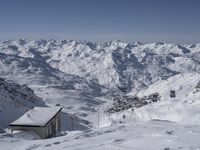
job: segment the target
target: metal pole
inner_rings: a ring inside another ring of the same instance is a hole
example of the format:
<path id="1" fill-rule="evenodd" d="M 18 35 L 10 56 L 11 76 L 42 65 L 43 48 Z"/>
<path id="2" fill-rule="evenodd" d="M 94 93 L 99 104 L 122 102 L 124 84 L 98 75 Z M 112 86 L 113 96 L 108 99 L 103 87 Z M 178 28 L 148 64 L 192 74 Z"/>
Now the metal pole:
<path id="1" fill-rule="evenodd" d="M 99 108 L 97 109 L 98 113 L 98 129 L 100 125 L 99 126 L 100 122 L 100 117 Z"/>

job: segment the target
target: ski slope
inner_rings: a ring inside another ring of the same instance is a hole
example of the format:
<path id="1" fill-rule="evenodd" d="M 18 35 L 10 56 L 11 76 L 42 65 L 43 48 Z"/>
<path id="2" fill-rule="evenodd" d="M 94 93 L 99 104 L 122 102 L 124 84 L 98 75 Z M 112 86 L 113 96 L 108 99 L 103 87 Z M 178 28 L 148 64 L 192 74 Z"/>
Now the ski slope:
<path id="1" fill-rule="evenodd" d="M 136 110 L 136 116 L 142 120 L 150 120 L 154 119 L 165 120 L 176 122 L 179 122 L 189 124 L 200 124 L 200 92 L 195 92 L 195 87 L 199 81 L 200 79 L 200 74 L 194 73 L 190 73 L 186 74 L 180 74 L 170 78 L 166 80 L 162 80 L 157 82 L 153 84 L 147 89 L 139 92 L 138 95 L 141 96 L 148 95 L 155 92 L 159 92 L 161 96 L 161 101 L 157 103 L 151 105 L 145 106 Z M 176 92 L 176 97 L 171 99 L 170 95 L 170 90 L 175 90 Z"/>

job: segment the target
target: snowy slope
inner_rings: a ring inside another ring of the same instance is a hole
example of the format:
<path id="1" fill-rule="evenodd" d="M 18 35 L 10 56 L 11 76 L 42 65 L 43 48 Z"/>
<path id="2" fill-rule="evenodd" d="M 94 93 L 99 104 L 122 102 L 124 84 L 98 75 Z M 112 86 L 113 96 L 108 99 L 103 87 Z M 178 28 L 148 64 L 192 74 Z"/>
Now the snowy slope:
<path id="1" fill-rule="evenodd" d="M 24 85 L 20 85 L 13 82 L 4 80 L 5 79 L 0 78 L 0 117 L 1 119 L 0 123 L 0 127 L 8 127 L 9 123 L 10 123 L 16 119 L 30 109 L 31 109 L 36 106 L 45 106 L 45 105 L 41 98 L 40 98 L 34 94 L 33 90 Z"/>
<path id="2" fill-rule="evenodd" d="M 55 138 L 44 140 L 28 140 L 18 137 L 9 137 L 9 135 L 4 135 L 0 136 L 1 140 L 0 142 L 2 147 L 6 150 L 56 150 L 54 149 L 64 150 L 68 149 L 73 150 L 114 150 L 118 149 L 123 150 L 136 150 L 134 149 L 143 150 L 180 150 L 198 150 L 200 146 L 199 140 L 200 134 L 199 126 L 192 126 L 182 125 L 174 123 L 161 121 L 150 121 L 152 122 L 141 123 L 133 122 L 128 124 L 122 124 L 119 126 L 115 126 L 98 130 L 89 130 L 82 132 L 71 132 L 67 135 Z"/>
<path id="3" fill-rule="evenodd" d="M 162 80 L 157 82 L 153 84 L 146 90 L 140 91 L 137 95 L 142 96 L 148 95 L 152 93 L 158 92 L 159 93 L 161 97 L 161 101 L 160 102 L 145 106 L 140 108 L 135 111 L 136 117 L 145 120 L 159 119 L 160 120 L 167 120 L 176 122 L 180 122 L 188 124 L 200 124 L 200 92 L 195 92 L 197 88 L 195 88 L 200 80 L 200 74 L 194 73 L 190 73 L 186 74 L 180 74 L 170 78 L 166 80 Z M 176 98 L 171 98 L 170 95 L 170 90 L 175 90 L 176 92 Z"/>

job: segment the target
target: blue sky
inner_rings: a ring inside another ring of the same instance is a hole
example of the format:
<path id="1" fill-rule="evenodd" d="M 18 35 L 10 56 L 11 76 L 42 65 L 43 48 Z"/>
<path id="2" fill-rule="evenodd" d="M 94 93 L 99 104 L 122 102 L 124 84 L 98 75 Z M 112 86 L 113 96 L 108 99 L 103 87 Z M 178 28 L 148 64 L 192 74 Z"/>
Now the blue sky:
<path id="1" fill-rule="evenodd" d="M 182 42 L 193 43 L 200 42 L 200 0 L 0 0 L 0 39 L 8 39 L 23 38 L 32 39 L 45 38 L 68 39 L 86 40 L 95 41 L 119 40 L 149 42 L 161 41 L 170 42 Z"/>

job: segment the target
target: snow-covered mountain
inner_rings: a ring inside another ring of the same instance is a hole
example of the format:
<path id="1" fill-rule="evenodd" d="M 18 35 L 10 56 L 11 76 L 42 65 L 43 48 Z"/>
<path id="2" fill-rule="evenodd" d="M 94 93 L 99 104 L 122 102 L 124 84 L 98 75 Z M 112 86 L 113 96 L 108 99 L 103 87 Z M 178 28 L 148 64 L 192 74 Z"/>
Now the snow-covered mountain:
<path id="1" fill-rule="evenodd" d="M 0 127 L 8 127 L 9 123 L 10 123 L 16 119 L 27 111 L 35 107 L 36 106 L 45 106 L 45 104 L 42 100 L 42 99 L 35 95 L 34 91 L 26 86 L 17 84 L 11 81 L 7 81 L 1 78 L 0 79 L 0 116 L 1 120 L 0 123 Z"/>
<path id="2" fill-rule="evenodd" d="M 95 107 L 100 101 L 95 97 L 100 97 L 106 94 L 114 91 L 102 85 L 101 85 L 94 81 L 88 80 L 82 77 L 75 75 L 71 73 L 67 73 L 63 72 L 57 68 L 52 67 L 49 62 L 47 58 L 50 57 L 45 55 L 45 51 L 42 45 L 50 45 L 46 47 L 50 49 L 56 44 L 52 40 L 48 41 L 42 40 L 36 41 L 32 41 L 28 42 L 24 40 L 19 40 L 17 41 L 5 41 L 0 43 L 0 76 L 5 79 L 12 80 L 20 84 L 25 84 L 34 90 L 36 94 L 44 100 L 46 104 L 52 105 L 59 104 L 59 103 L 63 105 L 67 113 L 74 113 L 79 110 L 81 116 L 85 114 L 85 111 L 93 112 Z M 57 44 L 56 46 L 58 49 L 61 45 Z"/>
<path id="3" fill-rule="evenodd" d="M 18 69 L 23 72 L 27 72 L 29 79 L 34 71 L 44 77 L 39 77 L 34 80 L 41 80 L 44 82 L 48 82 L 52 83 L 58 76 L 58 72 L 79 76 L 97 83 L 101 85 L 117 89 L 118 88 L 124 91 L 128 92 L 134 89 L 145 88 L 156 81 L 170 77 L 179 73 L 192 72 L 199 72 L 200 68 L 200 44 L 192 45 L 182 44 L 184 45 L 162 43 L 144 44 L 138 42 L 134 43 L 130 43 L 119 41 L 114 41 L 97 44 L 97 43 L 86 42 L 82 41 L 50 40 L 27 41 L 20 39 L 22 40 L 10 41 L 4 41 L 0 43 L 1 55 L 1 68 L 3 63 L 5 67 L 9 66 L 13 68 L 13 73 L 16 74 Z M 2 76 L 6 72 L 4 68 L 0 73 Z"/>
<path id="4" fill-rule="evenodd" d="M 114 41 L 102 43 L 95 43 L 83 41 L 51 40 L 43 40 L 29 41 L 22 39 L 18 40 L 2 41 L 0 43 L 0 77 L 12 80 L 20 84 L 25 84 L 34 89 L 37 95 L 43 98 L 48 105 L 60 103 L 64 105 L 66 113 L 75 113 L 78 111 L 82 116 L 95 111 L 95 107 L 103 101 L 105 101 L 106 95 L 114 92 L 120 94 L 131 92 L 136 92 L 141 89 L 145 89 L 157 81 L 164 80 L 181 73 L 195 72 L 200 73 L 200 44 L 181 44 L 183 45 L 160 43 L 145 44 L 137 42 L 133 43 L 129 43 L 120 41 Z"/>
<path id="5" fill-rule="evenodd" d="M 1 127 L 5 128 L 12 121 L 29 109 L 35 106 L 49 105 L 48 106 L 62 105 L 64 118 L 63 120 L 64 130 L 70 130 L 72 122 L 71 115 L 78 116 L 75 120 L 75 130 L 91 129 L 84 131 L 68 132 L 67 135 L 53 139 L 32 141 L 22 140 L 25 133 L 18 137 L 21 134 L 14 134 L 12 138 L 8 133 L 0 135 L 1 140 L 0 144 L 6 149 L 12 149 L 16 147 L 19 149 L 64 149 L 68 148 L 75 149 L 148 149 L 152 142 L 159 144 L 153 145 L 150 149 L 179 149 L 198 149 L 200 144 L 195 140 L 199 139 L 200 107 L 199 96 L 200 98 L 200 44 L 170 44 L 158 42 L 159 43 L 144 44 L 139 42 L 131 43 L 119 41 L 115 41 L 100 43 L 95 43 L 83 41 L 51 40 L 42 40 L 28 41 L 20 38 L 20 40 L 0 41 L 0 79 L 0 92 L 0 132 L 4 132 Z M 122 107 L 111 113 L 106 110 L 116 104 L 116 107 Z M 170 90 L 176 91 L 176 98 L 170 98 Z M 155 95 L 158 100 L 154 101 Z M 142 101 L 131 101 L 138 99 Z M 117 103 L 112 102 L 116 99 Z"/>

